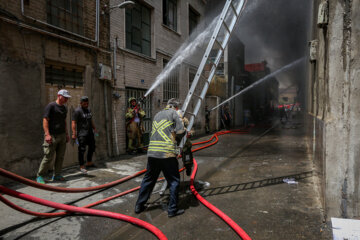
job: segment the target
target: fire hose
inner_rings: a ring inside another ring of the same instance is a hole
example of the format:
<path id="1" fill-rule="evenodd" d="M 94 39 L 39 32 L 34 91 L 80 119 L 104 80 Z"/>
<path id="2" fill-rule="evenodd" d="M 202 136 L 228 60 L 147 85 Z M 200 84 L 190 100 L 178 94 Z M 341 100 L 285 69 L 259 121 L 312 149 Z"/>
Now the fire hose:
<path id="1" fill-rule="evenodd" d="M 42 205 L 55 208 L 60 209 L 66 210 L 72 212 L 83 213 L 98 216 L 102 216 L 121 220 L 129 222 L 144 228 L 151 232 L 155 235 L 160 239 L 167 239 L 165 235 L 156 227 L 146 222 L 136 218 L 129 216 L 117 213 L 107 211 L 92 209 L 85 208 L 81 207 L 71 206 L 59 203 L 52 202 L 44 199 L 42 199 L 29 195 L 12 190 L 0 185 L 0 191 L 8 195 L 21 199 Z M 2 195 L 0 199 L 3 199 Z"/>
<path id="2" fill-rule="evenodd" d="M 87 209 L 94 206 L 138 190 L 141 187 L 137 187 L 96 202 L 87 205 L 83 207 L 75 207 L 63 204 L 52 202 L 14 191 L 10 189 L 0 186 L 0 192 L 29 201 L 56 208 L 67 210 L 67 212 L 49 213 L 40 213 L 31 211 L 20 207 L 0 195 L 0 200 L 10 207 L 21 212 L 32 215 L 42 217 L 54 217 L 63 216 L 72 212 L 77 212 L 86 213 L 92 215 L 103 216 L 117 219 L 129 222 L 144 228 L 150 231 L 160 239 L 167 239 L 163 233 L 153 225 L 132 217 L 120 214 L 98 210 Z M 31 186 L 47 190 L 59 192 L 81 192 L 92 191 L 113 186 L 140 175 L 147 171 L 145 169 L 134 174 L 110 183 L 88 188 L 64 188 L 51 186 L 35 182 L 12 173 L 0 168 L 0 174 L 7 177 Z M 191 176 L 190 185 L 190 189 L 197 198 L 202 203 L 226 222 L 242 239 L 247 240 L 251 238 L 245 233 L 232 219 L 201 197 L 194 187 L 194 180 L 197 170 L 197 164 L 194 158 L 194 168 Z M 215 133 L 209 140 L 201 142 L 195 143 L 192 145 L 197 145 L 207 143 L 211 141 L 215 138 L 215 141 L 209 144 L 192 150 L 192 152 L 195 152 L 211 146 L 218 142 L 218 136 L 230 133 L 246 133 L 246 131 L 238 131 L 223 131 Z M 184 168 L 180 170 L 181 172 Z"/>

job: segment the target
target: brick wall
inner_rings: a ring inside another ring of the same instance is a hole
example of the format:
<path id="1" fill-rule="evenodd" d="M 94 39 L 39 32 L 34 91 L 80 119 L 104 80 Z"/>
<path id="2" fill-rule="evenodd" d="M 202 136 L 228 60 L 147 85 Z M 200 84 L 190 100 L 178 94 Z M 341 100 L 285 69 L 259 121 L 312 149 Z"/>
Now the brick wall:
<path id="1" fill-rule="evenodd" d="M 84 69 L 83 77 L 84 83 L 83 94 L 90 97 L 90 106 L 94 114 L 94 120 L 100 134 L 97 144 L 96 158 L 102 159 L 108 157 L 105 124 L 105 113 L 103 83 L 97 79 L 97 68 L 99 62 L 111 66 L 109 53 L 93 50 L 67 40 L 62 40 L 25 28 L 20 28 L 13 24 L 0 20 L 0 64 L 1 68 L 0 77 L 3 86 L 0 101 L 0 119 L 2 126 L 8 126 L 0 132 L 0 147 L 6 150 L 6 154 L 0 155 L 0 166 L 28 177 L 36 175 L 42 156 L 42 151 L 41 147 L 43 139 L 42 116 L 44 107 L 48 104 L 45 77 L 45 64 L 50 62 L 56 64 L 80 67 Z M 22 22 L 47 31 L 51 31 L 66 37 L 70 36 L 59 31 L 53 30 L 41 24 L 35 24 L 31 21 L 22 17 L 20 9 L 20 1 L 0 1 L 0 8 L 15 16 Z M 26 14 L 43 20 L 45 8 L 41 1 L 30 1 L 30 5 L 25 5 Z M 109 21 L 103 18 L 100 22 L 100 46 L 106 49 L 109 45 Z M 95 11 L 93 14 L 86 17 L 84 22 L 92 35 L 95 31 Z M 78 165 L 77 157 L 65 160 L 67 165 Z M 109 95 L 108 100 L 110 115 L 112 107 L 111 100 L 111 85 L 107 85 Z M 70 37 L 77 41 L 96 46 L 97 44 L 75 37 Z M 88 1 L 85 7 L 90 9 L 96 1 Z M 112 122 L 110 116 L 109 125 L 111 131 Z M 102 6 L 109 1 L 101 1 Z M 76 102 L 80 99 L 72 99 Z"/>

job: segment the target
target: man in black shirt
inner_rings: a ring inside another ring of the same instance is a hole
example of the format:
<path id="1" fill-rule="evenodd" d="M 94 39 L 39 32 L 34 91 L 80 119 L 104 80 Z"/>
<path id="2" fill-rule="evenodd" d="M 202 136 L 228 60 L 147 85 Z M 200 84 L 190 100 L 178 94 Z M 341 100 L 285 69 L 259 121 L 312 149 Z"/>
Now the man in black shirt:
<path id="1" fill-rule="evenodd" d="M 63 89 L 58 91 L 57 100 L 48 104 L 45 109 L 43 119 L 43 126 L 45 137 L 43 146 L 44 150 L 44 156 L 40 165 L 39 170 L 37 174 L 37 182 L 40 183 L 45 184 L 44 178 L 43 178 L 49 168 L 55 153 L 56 153 L 54 168 L 54 174 L 52 179 L 58 181 L 63 181 L 65 180 L 63 176 L 61 176 L 62 165 L 66 148 L 66 144 L 69 140 L 69 137 L 67 129 L 66 122 L 67 109 L 65 105 L 64 105 L 70 97 L 68 90 Z"/>
<path id="2" fill-rule="evenodd" d="M 87 172 L 85 165 L 84 158 L 84 154 L 86 150 L 86 146 L 88 146 L 87 161 L 86 166 L 88 167 L 95 166 L 92 162 L 92 157 L 94 150 L 95 152 L 95 148 L 94 131 L 97 135 L 95 125 L 92 119 L 92 112 L 88 109 L 89 101 L 88 96 L 83 96 L 80 100 L 80 107 L 76 108 L 73 114 L 72 125 L 72 139 L 74 140 L 78 139 L 78 159 L 80 167 L 80 171 L 86 174 Z"/>

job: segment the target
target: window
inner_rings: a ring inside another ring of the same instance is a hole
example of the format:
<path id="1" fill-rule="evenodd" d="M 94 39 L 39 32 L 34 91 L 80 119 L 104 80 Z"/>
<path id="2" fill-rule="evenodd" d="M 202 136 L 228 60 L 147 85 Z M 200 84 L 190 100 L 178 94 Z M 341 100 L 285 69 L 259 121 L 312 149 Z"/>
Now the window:
<path id="1" fill-rule="evenodd" d="M 191 34 L 196 27 L 198 23 L 199 19 L 199 14 L 194 10 L 190 7 L 189 8 L 189 35 Z"/>
<path id="2" fill-rule="evenodd" d="M 78 34 L 83 34 L 83 0 L 47 0 L 47 22 L 50 24 Z"/>
<path id="3" fill-rule="evenodd" d="M 67 86 L 71 86 L 75 88 L 83 86 L 83 80 L 82 76 L 83 74 L 81 69 L 77 68 L 66 67 L 46 64 L 45 77 L 45 82 L 50 84 L 53 85 L 57 85 L 63 87 Z"/>
<path id="4" fill-rule="evenodd" d="M 190 89 L 193 82 L 195 78 L 195 73 L 194 73 L 190 71 L 189 72 L 189 89 Z"/>
<path id="5" fill-rule="evenodd" d="M 133 9 L 126 9 L 126 48 L 130 49 L 139 53 L 149 56 L 151 56 L 151 13 L 150 9 L 143 5 L 142 6 L 138 1 Z"/>
<path id="6" fill-rule="evenodd" d="M 163 23 L 170 28 L 175 31 L 177 31 L 177 0 L 163 0 Z"/>
<path id="7" fill-rule="evenodd" d="M 179 90 L 178 92 L 179 86 L 179 80 L 178 82 L 179 74 L 179 69 L 177 68 L 172 71 L 164 82 L 163 85 L 163 101 L 166 101 L 172 98 L 178 98 L 179 96 Z M 163 63 L 164 69 L 168 62 L 167 60 L 163 60 Z"/>

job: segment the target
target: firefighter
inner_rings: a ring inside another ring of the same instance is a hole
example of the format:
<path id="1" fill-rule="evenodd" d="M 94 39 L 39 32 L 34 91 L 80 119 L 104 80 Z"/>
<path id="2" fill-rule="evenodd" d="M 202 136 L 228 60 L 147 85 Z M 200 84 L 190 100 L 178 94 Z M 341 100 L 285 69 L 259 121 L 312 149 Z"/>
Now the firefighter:
<path id="1" fill-rule="evenodd" d="M 145 205 L 150 196 L 161 171 L 164 175 L 170 189 L 170 196 L 168 208 L 168 217 L 172 217 L 184 213 L 184 209 L 178 209 L 177 203 L 178 201 L 178 194 L 180 181 L 180 177 L 177 157 L 179 154 L 177 147 L 176 136 L 183 135 L 185 131 L 182 121 L 176 111 L 176 108 L 179 104 L 176 100 L 170 99 L 165 109 L 157 113 L 154 118 L 152 125 L 152 131 L 150 137 L 150 141 L 147 154 L 148 156 L 147 168 L 146 173 L 142 181 L 137 202 L 135 208 L 135 213 L 139 213 L 145 210 Z"/>
<path id="2" fill-rule="evenodd" d="M 184 168 L 185 166 L 187 176 L 190 176 L 193 165 L 193 164 L 192 143 L 190 139 L 194 133 L 192 129 L 191 131 L 187 133 L 187 138 L 182 150 L 182 157 Z M 178 105 L 175 109 L 176 109 L 177 113 L 182 121 L 184 127 L 187 128 L 189 124 L 189 120 L 185 117 L 183 115 L 182 111 L 178 109 Z M 177 141 L 181 141 L 181 137 L 180 139 L 179 136 Z M 169 100 L 176 101 L 175 99 L 171 99 Z"/>
<path id="3" fill-rule="evenodd" d="M 139 105 L 134 97 L 130 97 L 128 100 L 130 107 L 127 108 L 126 115 L 126 128 L 128 140 L 128 151 L 131 155 L 132 154 L 138 149 L 139 149 L 143 148 L 142 141 L 142 135 L 144 131 L 143 120 L 144 117 L 146 113 L 145 112 Z"/>

